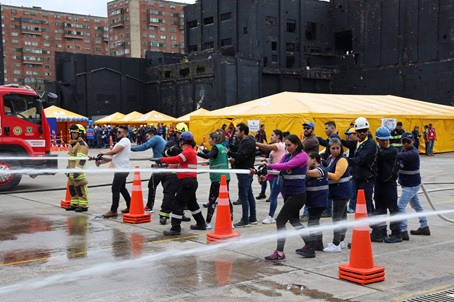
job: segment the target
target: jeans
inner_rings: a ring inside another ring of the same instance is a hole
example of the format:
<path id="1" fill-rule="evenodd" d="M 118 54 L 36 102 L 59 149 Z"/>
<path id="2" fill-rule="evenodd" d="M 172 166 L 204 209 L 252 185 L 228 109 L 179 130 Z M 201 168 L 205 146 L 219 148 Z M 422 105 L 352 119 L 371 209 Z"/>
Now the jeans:
<path id="1" fill-rule="evenodd" d="M 428 142 L 427 153 L 430 154 L 428 155 L 433 154 L 434 142 L 433 140 L 429 140 Z"/>
<path id="2" fill-rule="evenodd" d="M 261 186 L 261 190 L 260 194 L 261 194 L 265 195 L 267 187 L 267 181 L 266 181 L 262 183 Z"/>
<path id="3" fill-rule="evenodd" d="M 424 210 L 417 194 L 420 188 L 420 184 L 414 187 L 406 187 L 402 186 L 402 193 L 398 203 L 399 214 L 405 214 L 408 203 L 410 203 L 410 206 L 417 212 L 423 212 Z M 406 232 L 408 224 L 408 219 L 401 220 L 400 229 L 401 232 Z M 428 226 L 427 220 L 425 216 L 419 216 L 420 227 L 423 228 Z"/>
<path id="4" fill-rule="evenodd" d="M 282 187 L 282 180 L 280 176 L 279 176 L 271 180 L 270 181 L 270 188 L 271 186 L 270 195 L 270 203 L 269 216 L 273 218 L 278 204 L 277 199 L 278 196 L 281 191 Z"/>
<path id="5" fill-rule="evenodd" d="M 242 220 L 245 222 L 252 221 L 256 221 L 256 203 L 255 199 L 253 195 L 252 187 L 253 175 L 237 174 L 238 181 L 238 185 L 239 193 L 238 191 L 239 199 L 242 203 Z M 249 214 L 250 211 L 250 216 Z"/>

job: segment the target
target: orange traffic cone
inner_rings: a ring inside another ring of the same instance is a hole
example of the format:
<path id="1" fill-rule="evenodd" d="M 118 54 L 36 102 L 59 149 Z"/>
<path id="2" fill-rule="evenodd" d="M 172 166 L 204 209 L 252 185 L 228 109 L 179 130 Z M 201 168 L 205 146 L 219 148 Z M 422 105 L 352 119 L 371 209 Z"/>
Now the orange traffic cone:
<path id="1" fill-rule="evenodd" d="M 231 238 L 240 236 L 240 234 L 233 232 L 232 227 L 231 215 L 230 214 L 229 197 L 227 187 L 226 177 L 223 174 L 221 177 L 219 194 L 217 212 L 216 216 L 215 231 L 206 235 L 207 243 L 211 244 L 215 243 L 219 243 Z"/>
<path id="2" fill-rule="evenodd" d="M 113 169 L 114 167 L 112 162 L 111 160 L 108 168 Z"/>
<path id="3" fill-rule="evenodd" d="M 143 248 L 144 240 L 144 236 L 141 234 L 133 233 L 130 238 L 131 246 L 131 250 L 133 258 L 137 258 L 141 256 Z"/>
<path id="4" fill-rule="evenodd" d="M 128 214 L 123 214 L 123 222 L 128 223 L 136 224 L 141 223 L 151 222 L 151 214 L 144 212 L 144 208 L 141 184 L 140 172 L 135 170 L 134 174 L 133 185 L 130 205 Z M 140 167 L 136 166 L 135 168 L 137 169 Z"/>
<path id="5" fill-rule="evenodd" d="M 233 260 L 230 259 L 226 260 L 215 260 L 216 273 L 218 282 L 218 286 L 222 286 L 229 285 L 230 283 L 230 279 L 232 268 L 232 261 Z"/>
<path id="6" fill-rule="evenodd" d="M 61 200 L 60 204 L 62 208 L 66 208 L 65 209 L 69 207 L 70 205 L 71 197 L 69 189 L 69 182 L 67 182 L 66 193 L 65 199 Z"/>
<path id="7" fill-rule="evenodd" d="M 353 232 L 350 256 L 350 263 L 341 265 L 339 267 L 339 278 L 358 283 L 362 285 L 382 281 L 385 279 L 385 271 L 384 267 L 374 265 L 369 229 L 369 225 L 362 225 L 360 226 L 355 226 Z M 368 218 L 364 190 L 358 190 L 356 209 L 355 216 L 355 221 Z"/>

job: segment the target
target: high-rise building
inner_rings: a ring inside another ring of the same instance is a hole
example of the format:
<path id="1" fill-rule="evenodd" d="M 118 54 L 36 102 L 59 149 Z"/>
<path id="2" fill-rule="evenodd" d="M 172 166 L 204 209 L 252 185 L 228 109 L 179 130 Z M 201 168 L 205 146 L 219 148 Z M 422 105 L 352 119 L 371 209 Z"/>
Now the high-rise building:
<path id="1" fill-rule="evenodd" d="M 0 83 L 15 83 L 28 85 L 35 89 L 42 89 L 44 81 L 51 81 L 55 79 L 55 52 L 69 52 L 102 55 L 108 54 L 108 37 L 107 18 L 43 10 L 41 7 L 19 7 L 0 4 L 2 29 L 1 35 L 0 54 L 3 58 L 0 62 Z"/>
<path id="2" fill-rule="evenodd" d="M 139 0 L 115 0 L 107 3 L 108 9 L 109 39 L 109 55 L 141 58 L 145 58 L 145 52 L 149 50 L 162 52 L 177 53 L 184 53 L 184 18 L 183 7 L 187 4 L 167 1 Z"/>

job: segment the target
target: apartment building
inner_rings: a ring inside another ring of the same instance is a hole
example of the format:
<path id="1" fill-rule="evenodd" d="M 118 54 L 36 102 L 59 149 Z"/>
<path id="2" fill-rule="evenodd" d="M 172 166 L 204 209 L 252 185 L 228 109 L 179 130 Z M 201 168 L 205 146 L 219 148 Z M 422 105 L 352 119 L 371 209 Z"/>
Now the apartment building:
<path id="1" fill-rule="evenodd" d="M 0 81 L 5 84 L 16 83 L 28 85 L 36 89 L 42 88 L 45 81 L 53 81 L 55 77 L 55 52 L 68 52 L 101 55 L 108 55 L 108 35 L 107 18 L 43 10 L 41 7 L 20 7 L 5 5 L 1 5 L 1 20 L 2 26 L 0 52 L 3 58 L 0 63 Z"/>
<path id="2" fill-rule="evenodd" d="M 138 0 L 116 0 L 107 3 L 108 9 L 109 43 L 109 55 L 140 58 L 145 58 L 145 54 L 147 50 L 174 53 L 184 53 L 184 18 L 183 7 L 187 4 L 168 1 Z"/>

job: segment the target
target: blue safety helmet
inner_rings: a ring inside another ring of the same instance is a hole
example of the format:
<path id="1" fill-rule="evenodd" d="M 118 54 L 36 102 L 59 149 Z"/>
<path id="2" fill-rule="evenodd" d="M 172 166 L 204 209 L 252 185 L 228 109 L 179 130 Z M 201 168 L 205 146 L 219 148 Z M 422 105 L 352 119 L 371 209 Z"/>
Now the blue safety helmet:
<path id="1" fill-rule="evenodd" d="M 376 130 L 376 134 L 375 135 L 377 139 L 383 140 L 387 140 L 391 138 L 390 132 L 388 128 L 382 126 Z"/>
<path id="2" fill-rule="evenodd" d="M 187 131 L 185 132 L 183 132 L 180 136 L 179 141 L 184 141 L 186 143 L 190 143 L 194 141 L 194 137 L 192 133 Z"/>

